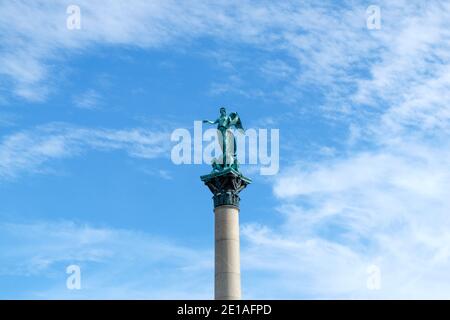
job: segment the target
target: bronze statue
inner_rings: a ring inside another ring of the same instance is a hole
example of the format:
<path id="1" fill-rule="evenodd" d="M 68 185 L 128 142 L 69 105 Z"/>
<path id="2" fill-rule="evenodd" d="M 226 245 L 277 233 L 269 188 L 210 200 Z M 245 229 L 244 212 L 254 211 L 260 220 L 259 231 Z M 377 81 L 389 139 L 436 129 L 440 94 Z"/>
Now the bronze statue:
<path id="1" fill-rule="evenodd" d="M 239 130 L 244 130 L 241 121 L 237 112 L 233 112 L 228 116 L 224 107 L 220 107 L 220 116 L 214 121 L 207 120 L 203 120 L 203 123 L 217 124 L 217 127 L 219 142 L 222 152 L 222 160 L 219 164 L 215 160 L 212 165 L 214 171 L 219 171 L 225 168 L 230 167 L 238 171 L 239 167 L 236 154 L 236 139 L 231 129 L 233 127 Z"/>

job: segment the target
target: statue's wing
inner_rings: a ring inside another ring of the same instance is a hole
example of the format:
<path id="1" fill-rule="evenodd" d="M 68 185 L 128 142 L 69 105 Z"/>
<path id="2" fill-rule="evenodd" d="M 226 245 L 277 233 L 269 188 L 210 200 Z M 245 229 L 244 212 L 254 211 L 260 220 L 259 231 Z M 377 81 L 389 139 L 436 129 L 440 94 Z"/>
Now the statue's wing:
<path id="1" fill-rule="evenodd" d="M 239 130 L 240 130 L 244 131 L 244 127 L 243 129 L 242 123 L 240 118 L 239 117 L 236 124 L 236 128 Z"/>
<path id="2" fill-rule="evenodd" d="M 241 120 L 237 112 L 233 112 L 230 114 L 231 122 L 230 124 L 235 126 L 238 130 L 240 130 L 244 131 Z"/>

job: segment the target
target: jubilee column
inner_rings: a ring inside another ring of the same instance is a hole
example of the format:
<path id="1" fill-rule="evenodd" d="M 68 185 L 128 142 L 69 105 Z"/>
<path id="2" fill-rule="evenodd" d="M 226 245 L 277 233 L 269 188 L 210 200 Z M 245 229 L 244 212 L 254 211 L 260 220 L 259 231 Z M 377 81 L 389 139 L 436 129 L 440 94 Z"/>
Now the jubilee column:
<path id="1" fill-rule="evenodd" d="M 216 300 L 226 300 L 241 299 L 240 254 L 239 223 L 239 207 L 240 199 L 239 194 L 247 185 L 251 183 L 251 179 L 244 177 L 240 172 L 236 152 L 236 140 L 234 134 L 231 129 L 233 127 L 242 133 L 243 129 L 241 120 L 236 111 L 227 116 L 226 110 L 223 106 L 219 111 L 219 118 L 213 121 L 203 119 L 203 123 L 217 124 L 217 128 L 218 138 L 222 153 L 222 156 L 218 159 L 214 159 L 212 165 L 213 169 L 211 173 L 200 177 L 213 194 L 215 235 L 215 276 L 214 295 Z"/>
<path id="2" fill-rule="evenodd" d="M 241 299 L 240 258 L 239 217 L 239 203 L 240 201 L 239 192 L 252 182 L 250 179 L 245 177 L 238 171 L 230 167 L 220 171 L 207 175 L 201 176 L 201 180 L 206 184 L 213 194 L 214 209 L 215 241 L 215 278 L 214 295 L 216 300 L 237 300 Z"/>

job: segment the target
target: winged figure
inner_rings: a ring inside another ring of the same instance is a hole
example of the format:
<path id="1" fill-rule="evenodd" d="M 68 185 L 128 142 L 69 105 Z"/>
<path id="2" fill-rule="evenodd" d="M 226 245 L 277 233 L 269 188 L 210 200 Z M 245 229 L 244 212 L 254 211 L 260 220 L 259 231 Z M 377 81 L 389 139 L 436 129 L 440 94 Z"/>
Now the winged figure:
<path id="1" fill-rule="evenodd" d="M 203 123 L 213 124 L 217 124 L 217 127 L 219 139 L 219 144 L 221 148 L 222 152 L 222 159 L 221 163 L 213 163 L 213 170 L 219 170 L 227 167 L 231 167 L 237 170 L 239 168 L 237 160 L 236 149 L 236 139 L 231 129 L 233 127 L 242 132 L 244 131 L 242 123 L 240 118 L 237 112 L 233 112 L 228 115 L 226 114 L 226 110 L 224 107 L 220 107 L 220 116 L 214 121 L 207 120 L 203 120 Z"/>

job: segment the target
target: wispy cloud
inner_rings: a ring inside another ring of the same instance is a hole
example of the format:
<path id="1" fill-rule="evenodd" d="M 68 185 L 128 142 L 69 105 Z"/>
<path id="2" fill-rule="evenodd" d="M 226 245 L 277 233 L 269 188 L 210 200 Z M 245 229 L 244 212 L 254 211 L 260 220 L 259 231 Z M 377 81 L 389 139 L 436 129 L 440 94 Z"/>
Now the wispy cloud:
<path id="1" fill-rule="evenodd" d="M 58 223 L 42 221 L 33 223 L 0 223 L 0 255 L 2 262 L 0 269 L 0 286 L 3 277 L 11 275 L 29 277 L 38 276 L 42 278 L 44 284 L 37 289 L 33 289 L 33 282 L 28 286 L 29 290 L 18 294 L 17 298 L 34 298 L 47 299 L 51 298 L 68 299 L 72 298 L 123 299 L 153 299 L 210 298 L 212 294 L 212 253 L 208 250 L 195 250 L 162 238 L 136 231 L 89 226 L 68 221 Z M 80 265 L 81 271 L 81 290 L 70 290 L 66 288 L 66 267 L 72 264 Z M 10 296 L 15 293 L 2 291 L 0 295 Z"/>
<path id="2" fill-rule="evenodd" d="M 152 131 L 138 128 L 117 130 L 107 129 L 97 129 L 78 127 L 65 124 L 50 124 L 12 134 L 3 138 L 0 143 L 0 178 L 12 178 L 24 172 L 39 172 L 52 160 L 76 156 L 90 149 L 105 151 L 123 150 L 133 157 L 145 159 L 152 159 L 165 156 L 170 147 L 170 137 L 168 133 L 157 131 Z"/>
<path id="3" fill-rule="evenodd" d="M 372 35 L 379 50 L 362 59 L 369 76 L 353 76 L 354 68 L 340 64 L 339 72 L 355 85 L 356 91 L 351 91 L 342 96 L 358 117 L 351 113 L 344 113 L 349 129 L 349 138 L 335 158 L 316 161 L 298 160 L 275 179 L 273 191 L 280 201 L 279 212 L 285 220 L 280 227 L 250 225 L 243 230 L 251 246 L 255 246 L 261 251 L 268 252 L 267 256 L 258 256 L 255 249 L 250 250 L 249 262 L 272 274 L 275 280 L 269 284 L 282 290 L 276 283 L 286 284 L 285 294 L 324 298 L 448 298 L 450 294 L 448 271 L 450 267 L 449 229 L 450 195 L 450 158 L 448 104 L 449 33 L 445 23 L 450 16 L 448 4 L 429 2 L 423 6 L 411 2 L 401 16 L 396 5 L 383 16 L 383 28 Z M 376 264 L 381 270 L 382 290 L 371 291 L 365 286 L 368 278 L 367 267 Z M 268 262 L 282 256 L 285 263 L 274 268 L 264 267 Z"/>
<path id="4" fill-rule="evenodd" d="M 96 91 L 91 89 L 79 95 L 73 97 L 73 101 L 76 107 L 84 109 L 96 109 L 100 107 L 101 102 L 102 98 L 100 94 Z"/>
<path id="5" fill-rule="evenodd" d="M 252 246 L 256 245 L 259 250 L 283 257 L 284 267 L 279 265 L 274 271 L 264 265 L 275 256 L 257 257 L 255 248 L 251 250 L 250 264 L 258 264 L 262 270 L 271 270 L 276 278 L 286 282 L 290 279 L 298 279 L 296 290 L 292 289 L 291 294 L 333 298 L 433 298 L 449 298 L 450 288 L 445 284 L 450 282 L 446 269 L 450 268 L 450 226 L 448 216 L 450 209 L 450 175 L 448 170 L 450 159 L 449 148 L 427 148 L 414 142 L 400 147 L 356 154 L 346 158 L 328 161 L 314 165 L 310 164 L 291 168 L 278 178 L 273 191 L 281 200 L 279 211 L 285 220 L 281 227 L 247 226 L 244 233 Z M 381 269 L 382 288 L 378 291 L 370 291 L 366 286 L 368 275 L 366 269 L 373 263 Z"/>
<path id="6" fill-rule="evenodd" d="M 189 46 L 195 39 L 209 37 L 231 44 L 246 44 L 262 52 L 279 53 L 288 58 L 289 64 L 271 56 L 253 61 L 245 57 L 240 58 L 247 68 L 261 71 L 261 77 L 286 77 L 285 92 L 298 97 L 289 99 L 296 102 L 308 89 L 307 84 L 328 90 L 327 97 L 338 99 L 341 95 L 356 91 L 359 97 L 367 97 L 370 93 L 363 81 L 367 75 L 383 75 L 383 65 L 392 63 L 401 68 L 401 64 L 392 61 L 381 64 L 377 71 L 371 69 L 372 62 L 388 57 L 390 51 L 402 54 L 413 47 L 402 45 L 413 35 L 416 39 L 407 44 L 416 43 L 418 49 L 423 44 L 442 43 L 440 56 L 446 53 L 445 40 L 449 36 L 442 27 L 449 10 L 447 5 L 432 0 L 423 6 L 407 1 L 392 3 L 384 2 L 378 3 L 383 9 L 383 20 L 382 31 L 371 32 L 365 28 L 365 2 L 346 2 L 341 6 L 313 1 L 286 3 L 242 1 L 237 4 L 218 0 L 214 4 L 196 1 L 186 4 L 175 1 L 146 1 L 136 0 L 124 5 L 120 2 L 89 1 L 81 0 L 76 3 L 81 9 L 81 29 L 71 31 L 66 28 L 66 7 L 70 2 L 43 1 L 27 2 L 23 1 L 5 2 L 1 3 L 0 29 L 4 50 L 0 55 L 1 73 L 15 81 L 15 93 L 28 99 L 44 99 L 48 91 L 51 62 L 60 59 L 62 51 L 65 57 L 75 54 L 87 52 L 96 45 L 126 45 L 148 49 L 176 44 L 178 48 Z M 422 37 L 415 37 L 417 28 L 421 28 Z M 402 37 L 397 37 L 399 28 L 403 30 Z M 396 60 L 406 58 L 401 54 Z M 354 72 L 350 74 L 346 71 L 352 68 Z M 426 25 L 422 22 L 435 21 Z M 434 57 L 437 62 L 442 57 Z"/>
<path id="7" fill-rule="evenodd" d="M 148 175 L 153 176 L 159 177 L 166 180 L 172 180 L 173 178 L 172 174 L 167 170 L 161 169 L 157 169 L 153 168 L 153 169 L 146 168 L 142 168 L 141 171 Z"/>

